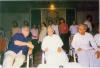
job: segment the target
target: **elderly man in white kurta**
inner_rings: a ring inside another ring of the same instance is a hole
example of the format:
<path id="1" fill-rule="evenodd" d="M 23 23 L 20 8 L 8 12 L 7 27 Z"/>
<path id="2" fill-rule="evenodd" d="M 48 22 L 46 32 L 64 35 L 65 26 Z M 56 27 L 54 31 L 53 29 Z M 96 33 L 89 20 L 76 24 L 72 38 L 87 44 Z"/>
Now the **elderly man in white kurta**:
<path id="1" fill-rule="evenodd" d="M 84 24 L 80 24 L 79 27 L 78 32 L 79 30 L 79 32 L 75 34 L 71 44 L 73 47 L 74 49 L 75 47 L 75 50 L 78 56 L 78 61 L 82 66 L 89 67 L 93 67 L 93 63 L 94 57 L 93 58 L 94 52 L 95 47 L 96 49 L 96 45 L 93 39 L 93 36 L 89 33 L 86 32 L 87 28 L 88 27 Z"/>
<path id="2" fill-rule="evenodd" d="M 58 65 L 63 64 L 69 61 L 68 60 L 68 59 L 66 54 L 62 48 L 63 44 L 63 43 L 59 36 L 55 34 L 53 34 L 54 31 L 52 27 L 50 25 L 48 28 L 48 36 L 46 36 L 43 40 L 42 46 L 42 50 L 46 52 L 45 53 L 46 64 L 52 64 L 56 65 L 57 64 Z"/>

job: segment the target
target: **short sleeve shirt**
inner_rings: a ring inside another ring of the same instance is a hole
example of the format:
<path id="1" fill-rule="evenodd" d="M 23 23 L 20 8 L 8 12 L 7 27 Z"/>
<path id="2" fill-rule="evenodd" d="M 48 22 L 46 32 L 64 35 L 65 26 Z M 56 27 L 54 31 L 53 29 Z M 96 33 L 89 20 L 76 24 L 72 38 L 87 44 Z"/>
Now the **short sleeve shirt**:
<path id="1" fill-rule="evenodd" d="M 22 50 L 22 52 L 25 56 L 26 55 L 28 51 L 28 47 L 26 46 L 19 46 L 14 44 L 14 41 L 17 40 L 24 42 L 26 42 L 30 41 L 30 38 L 28 37 L 24 37 L 23 34 L 19 33 L 16 33 L 15 35 L 11 37 L 11 41 L 9 45 L 8 46 L 8 50 L 11 50 L 15 52 L 16 53 L 17 53 Z"/>

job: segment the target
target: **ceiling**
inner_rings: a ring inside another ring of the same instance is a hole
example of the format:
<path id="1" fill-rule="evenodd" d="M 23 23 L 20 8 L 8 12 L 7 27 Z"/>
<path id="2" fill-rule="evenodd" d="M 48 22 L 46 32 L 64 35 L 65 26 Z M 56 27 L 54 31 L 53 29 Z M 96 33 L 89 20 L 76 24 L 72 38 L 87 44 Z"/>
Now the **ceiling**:
<path id="1" fill-rule="evenodd" d="M 100 1 L 98 0 L 0 0 L 1 1 Z"/>
<path id="2" fill-rule="evenodd" d="M 8 0 L 0 0 L 0 10 L 1 8 L 0 12 L 29 12 L 30 9 L 33 8 L 35 9 L 40 8 L 38 9 L 43 8 L 48 8 L 51 2 L 55 4 L 57 8 L 76 8 L 77 11 L 79 11 L 92 10 L 90 11 L 97 10 L 98 12 L 99 8 L 99 0 L 16 0 L 18 1 L 12 0 L 14 1 Z"/>

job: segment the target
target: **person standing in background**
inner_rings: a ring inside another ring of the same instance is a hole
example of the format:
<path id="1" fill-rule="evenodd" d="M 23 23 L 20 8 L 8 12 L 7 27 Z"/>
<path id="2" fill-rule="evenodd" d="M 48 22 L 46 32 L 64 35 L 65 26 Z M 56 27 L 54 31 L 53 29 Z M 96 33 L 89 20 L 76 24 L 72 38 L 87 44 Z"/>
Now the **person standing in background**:
<path id="1" fill-rule="evenodd" d="M 86 21 L 83 23 L 86 24 L 88 26 L 87 31 L 88 32 L 92 32 L 92 16 L 91 15 L 87 15 Z"/>
<path id="2" fill-rule="evenodd" d="M 40 47 L 38 43 L 39 34 L 38 31 L 38 27 L 35 25 L 33 25 L 31 31 L 32 41 L 31 39 L 33 46 L 34 44 L 35 49 L 33 51 L 33 55 L 34 53 L 33 58 L 34 58 L 39 50 L 40 50 Z"/>
<path id="3" fill-rule="evenodd" d="M 54 29 L 55 33 L 56 34 L 60 35 L 59 34 L 58 24 L 55 22 L 56 23 L 52 23 L 52 28 Z"/>
<path id="4" fill-rule="evenodd" d="M 37 40 L 38 42 L 38 27 L 37 29 L 36 25 L 33 25 L 32 29 L 31 30 L 32 38 L 33 40 Z"/>
<path id="5" fill-rule="evenodd" d="M 69 35 L 68 30 L 69 32 L 68 28 L 68 24 L 65 22 L 64 18 L 60 18 L 59 22 L 60 20 L 59 25 L 60 23 L 59 28 L 59 33 L 62 40 L 64 44 L 63 48 L 66 52 L 68 55 L 69 51 Z"/>
<path id="6" fill-rule="evenodd" d="M 12 32 L 12 36 L 16 34 L 16 33 L 20 33 L 20 29 L 18 25 L 17 21 L 13 21 L 12 25 L 13 23 L 12 28 L 11 32 L 12 30 L 11 34 Z"/>
<path id="7" fill-rule="evenodd" d="M 41 28 L 39 36 L 39 42 L 42 43 L 44 37 L 46 36 L 47 32 L 47 26 L 45 22 L 44 22 L 42 23 L 41 24 Z"/>
<path id="8" fill-rule="evenodd" d="M 74 20 L 73 23 L 70 27 L 69 30 L 71 34 L 71 36 L 74 36 L 78 31 L 78 26 Z"/>

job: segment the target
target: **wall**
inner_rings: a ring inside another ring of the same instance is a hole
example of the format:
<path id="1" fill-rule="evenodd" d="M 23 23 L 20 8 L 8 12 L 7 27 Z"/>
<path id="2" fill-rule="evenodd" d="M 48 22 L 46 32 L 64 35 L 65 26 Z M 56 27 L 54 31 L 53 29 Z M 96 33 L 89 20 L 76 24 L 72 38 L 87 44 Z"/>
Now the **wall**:
<path id="1" fill-rule="evenodd" d="M 28 13 L 23 13 L 25 12 L 21 13 L 0 13 L 0 27 L 1 27 L 5 28 L 3 29 L 7 31 L 10 30 L 12 23 L 12 21 L 16 20 L 20 26 L 21 26 L 24 20 L 27 20 L 29 23 L 30 19 L 30 14 Z M 76 18 L 77 16 L 77 21 L 78 23 L 82 22 L 86 19 L 86 15 L 89 14 L 91 14 L 93 18 L 93 22 L 98 23 L 99 23 L 99 13 L 96 11 L 77 11 L 77 15 Z"/>
<path id="2" fill-rule="evenodd" d="M 94 24 L 95 23 L 99 23 L 99 12 L 97 11 L 77 11 L 77 22 L 80 23 L 85 21 L 86 19 L 87 14 L 88 14 L 92 15 L 93 19 Z"/>
<path id="3" fill-rule="evenodd" d="M 20 27 L 24 21 L 27 20 L 29 23 L 29 13 L 0 13 L 0 27 L 3 27 L 5 31 L 6 30 L 10 30 L 11 26 L 13 21 L 16 20 L 18 23 Z"/>
<path id="4" fill-rule="evenodd" d="M 66 22 L 66 9 L 56 9 L 56 11 L 54 10 L 50 10 L 45 9 L 41 10 L 41 22 L 51 23 L 49 22 L 52 21 L 55 23 L 55 22 L 58 23 L 59 22 L 59 18 L 64 18 Z"/>

